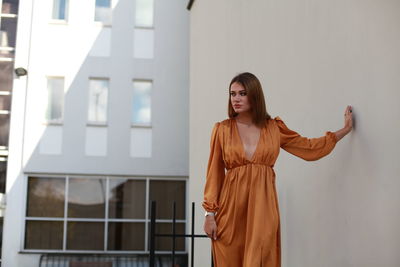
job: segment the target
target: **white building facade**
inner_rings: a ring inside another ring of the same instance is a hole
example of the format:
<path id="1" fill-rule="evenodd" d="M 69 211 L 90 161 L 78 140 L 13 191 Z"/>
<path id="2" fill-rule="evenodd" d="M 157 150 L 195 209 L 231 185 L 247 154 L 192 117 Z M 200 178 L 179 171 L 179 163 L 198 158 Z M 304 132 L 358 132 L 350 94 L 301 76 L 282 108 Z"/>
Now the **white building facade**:
<path id="1" fill-rule="evenodd" d="M 172 202 L 177 202 L 177 231 L 183 233 L 187 226 L 186 202 L 188 167 L 189 24 L 185 3 L 180 1 L 136 0 L 92 0 L 88 1 L 70 0 L 20 0 L 16 41 L 14 68 L 24 68 L 28 75 L 15 76 L 12 92 L 12 104 L 4 224 L 2 266 L 38 266 L 41 255 L 54 253 L 69 254 L 114 254 L 147 255 L 149 250 L 149 203 L 153 200 L 158 201 L 159 232 L 169 232 L 172 220 Z M 179 257 L 184 261 L 188 255 L 184 241 L 177 243 Z M 162 253 L 169 251 L 171 243 L 167 241 L 158 241 L 156 250 Z"/>

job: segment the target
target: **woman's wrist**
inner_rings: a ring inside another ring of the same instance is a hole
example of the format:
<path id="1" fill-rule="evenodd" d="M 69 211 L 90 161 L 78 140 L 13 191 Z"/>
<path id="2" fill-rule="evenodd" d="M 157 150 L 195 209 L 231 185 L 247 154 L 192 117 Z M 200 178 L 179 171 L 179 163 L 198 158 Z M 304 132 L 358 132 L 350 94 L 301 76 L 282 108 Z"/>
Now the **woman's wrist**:
<path id="1" fill-rule="evenodd" d="M 339 130 L 334 133 L 336 136 L 337 143 L 339 141 L 346 135 L 351 131 L 351 127 L 345 126 L 345 127 Z"/>
<path id="2" fill-rule="evenodd" d="M 215 214 L 206 214 L 205 219 L 208 221 L 214 221 L 215 219 Z"/>
<path id="3" fill-rule="evenodd" d="M 352 127 L 350 126 L 345 126 L 343 129 L 346 133 L 347 134 L 352 131 Z"/>

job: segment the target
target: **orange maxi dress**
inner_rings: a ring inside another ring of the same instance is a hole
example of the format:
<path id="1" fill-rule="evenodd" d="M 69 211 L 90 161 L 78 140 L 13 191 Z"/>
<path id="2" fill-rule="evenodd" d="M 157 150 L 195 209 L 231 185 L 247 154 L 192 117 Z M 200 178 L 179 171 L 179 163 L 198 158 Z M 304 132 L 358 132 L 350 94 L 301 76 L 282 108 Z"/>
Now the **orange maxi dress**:
<path id="1" fill-rule="evenodd" d="M 228 119 L 218 123 L 214 127 L 211 139 L 211 148 L 208 166 L 203 206 L 206 211 L 216 212 L 217 233 L 218 239 L 212 242 L 212 247 L 215 267 L 281 267 L 280 221 L 277 194 L 275 186 L 275 174 L 273 168 L 281 148 L 294 155 L 307 160 L 316 160 L 330 153 L 337 142 L 335 134 L 328 131 L 324 137 L 308 139 L 289 129 L 279 117 L 267 121 L 261 131 L 257 147 L 251 159 L 246 158 L 235 119 Z"/>

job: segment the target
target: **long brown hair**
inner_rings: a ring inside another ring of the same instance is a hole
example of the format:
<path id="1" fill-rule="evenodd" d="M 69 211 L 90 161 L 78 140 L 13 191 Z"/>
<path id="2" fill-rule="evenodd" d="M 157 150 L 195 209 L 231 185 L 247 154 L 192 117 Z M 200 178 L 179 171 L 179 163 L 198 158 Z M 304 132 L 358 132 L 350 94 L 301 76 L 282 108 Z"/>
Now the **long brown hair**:
<path id="1" fill-rule="evenodd" d="M 230 88 L 233 83 L 238 83 L 242 85 L 245 89 L 247 94 L 251 109 L 250 110 L 254 124 L 258 126 L 262 126 L 265 121 L 271 119 L 271 117 L 266 110 L 266 106 L 263 92 L 261 84 L 257 77 L 253 74 L 248 72 L 244 72 L 239 74 L 232 79 L 229 86 L 229 93 L 230 93 Z M 235 118 L 238 114 L 234 110 L 231 103 L 230 94 L 229 94 L 228 103 L 228 114 L 229 118 Z"/>

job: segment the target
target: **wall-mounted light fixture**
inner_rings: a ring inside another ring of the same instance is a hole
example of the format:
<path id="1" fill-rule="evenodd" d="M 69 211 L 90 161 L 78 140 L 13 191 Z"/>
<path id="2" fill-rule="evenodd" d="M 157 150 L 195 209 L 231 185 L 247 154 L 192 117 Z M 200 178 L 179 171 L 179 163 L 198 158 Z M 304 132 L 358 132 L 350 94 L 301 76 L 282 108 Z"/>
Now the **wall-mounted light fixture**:
<path id="1" fill-rule="evenodd" d="M 25 68 L 20 67 L 15 69 L 15 73 L 18 77 L 27 75 L 28 72 L 27 71 Z"/>
<path id="2" fill-rule="evenodd" d="M 194 2 L 194 0 L 189 0 L 187 7 L 187 11 L 188 9 L 190 11 L 192 6 Z"/>

